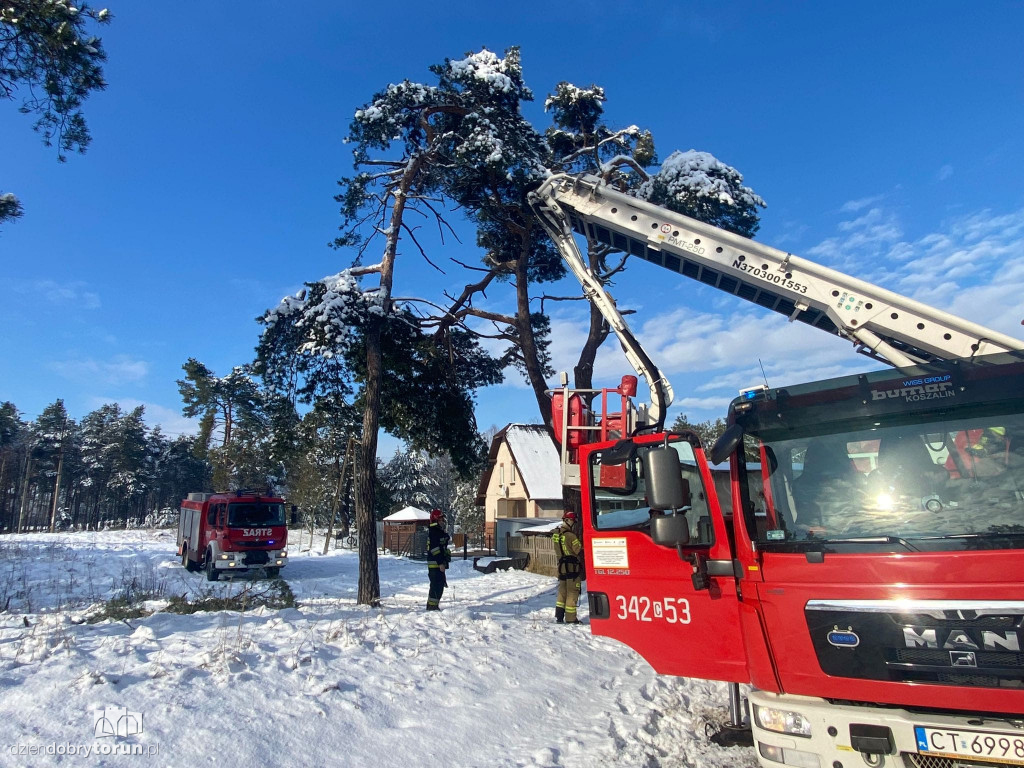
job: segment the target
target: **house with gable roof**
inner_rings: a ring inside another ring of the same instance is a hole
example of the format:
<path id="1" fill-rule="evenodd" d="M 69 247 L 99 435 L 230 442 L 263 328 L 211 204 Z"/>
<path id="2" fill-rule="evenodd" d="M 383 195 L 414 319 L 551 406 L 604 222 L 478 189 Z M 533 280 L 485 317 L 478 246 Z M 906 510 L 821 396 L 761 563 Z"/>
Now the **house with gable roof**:
<path id="1" fill-rule="evenodd" d="M 493 437 L 489 452 L 488 465 L 480 481 L 475 503 L 485 508 L 485 532 L 493 540 L 497 532 L 497 521 L 520 518 L 536 518 L 557 519 L 561 517 L 563 506 L 559 456 L 547 427 L 543 425 L 509 424 Z"/>

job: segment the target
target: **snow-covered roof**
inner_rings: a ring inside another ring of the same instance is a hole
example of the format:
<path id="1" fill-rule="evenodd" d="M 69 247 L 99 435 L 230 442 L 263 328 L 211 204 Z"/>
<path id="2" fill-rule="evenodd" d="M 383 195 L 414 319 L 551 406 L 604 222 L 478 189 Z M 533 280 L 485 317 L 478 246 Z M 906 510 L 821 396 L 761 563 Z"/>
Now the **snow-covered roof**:
<path id="1" fill-rule="evenodd" d="M 429 520 L 430 513 L 415 507 L 408 506 L 383 518 L 384 521 L 391 522 L 412 522 L 425 520 Z"/>
<path id="2" fill-rule="evenodd" d="M 511 424 L 506 429 L 505 438 L 527 490 L 530 499 L 562 499 L 559 455 L 546 428 L 538 425 Z"/>
<path id="3" fill-rule="evenodd" d="M 483 506 L 501 444 L 507 445 L 517 468 L 528 498 L 532 500 L 562 500 L 562 493 L 560 471 L 560 458 L 546 426 L 511 423 L 507 425 L 494 436 L 490 446 L 487 469 L 482 473 L 476 499 L 477 505 Z"/>
<path id="4" fill-rule="evenodd" d="M 531 535 L 551 533 L 558 529 L 562 522 L 560 518 L 547 523 L 521 528 L 515 531 L 515 535 Z"/>

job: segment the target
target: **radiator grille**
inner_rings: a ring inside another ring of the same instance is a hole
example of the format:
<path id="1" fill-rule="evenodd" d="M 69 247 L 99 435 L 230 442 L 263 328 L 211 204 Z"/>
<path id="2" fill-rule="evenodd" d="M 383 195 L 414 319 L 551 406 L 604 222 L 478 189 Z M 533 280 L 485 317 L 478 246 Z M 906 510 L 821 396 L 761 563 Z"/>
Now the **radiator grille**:
<path id="1" fill-rule="evenodd" d="M 902 753 L 905 768 L 1012 768 L 1019 768 L 1019 764 L 1002 762 L 980 761 L 970 759 L 965 757 L 961 758 L 954 758 L 914 753 Z"/>

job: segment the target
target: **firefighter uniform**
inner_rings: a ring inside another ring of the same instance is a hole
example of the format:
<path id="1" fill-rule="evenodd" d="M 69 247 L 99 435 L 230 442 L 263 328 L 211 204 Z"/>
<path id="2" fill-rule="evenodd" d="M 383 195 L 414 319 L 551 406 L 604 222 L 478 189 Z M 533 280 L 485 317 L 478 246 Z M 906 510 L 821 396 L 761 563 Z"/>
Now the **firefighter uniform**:
<path id="1" fill-rule="evenodd" d="M 444 589 L 447 585 L 445 571 L 451 560 L 451 553 L 448 547 L 450 537 L 444 528 L 441 513 L 435 509 L 431 514 L 431 520 L 428 530 L 428 544 L 427 551 L 429 586 L 429 590 L 426 610 L 440 610 L 439 605 Z"/>
<path id="2" fill-rule="evenodd" d="M 577 606 L 580 595 L 583 575 L 582 541 L 575 531 L 575 513 L 567 512 L 561 525 L 552 536 L 558 558 L 558 588 L 555 613 L 556 622 L 570 624 L 579 623 L 577 616 Z"/>

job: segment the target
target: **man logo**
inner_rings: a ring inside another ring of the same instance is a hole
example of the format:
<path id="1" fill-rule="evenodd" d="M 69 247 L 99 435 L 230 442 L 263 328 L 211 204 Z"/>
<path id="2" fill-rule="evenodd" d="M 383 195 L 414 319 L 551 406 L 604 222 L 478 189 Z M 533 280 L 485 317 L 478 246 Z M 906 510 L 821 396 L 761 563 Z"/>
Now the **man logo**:
<path id="1" fill-rule="evenodd" d="M 964 667 L 977 668 L 976 656 L 974 652 L 962 651 L 950 651 L 950 663 L 952 667 Z"/>
<path id="2" fill-rule="evenodd" d="M 911 648 L 941 648 L 949 650 L 976 650 L 1021 652 L 1020 638 L 1015 630 L 1001 632 L 990 630 L 964 629 L 942 630 L 904 626 L 903 631 L 905 646 Z"/>

